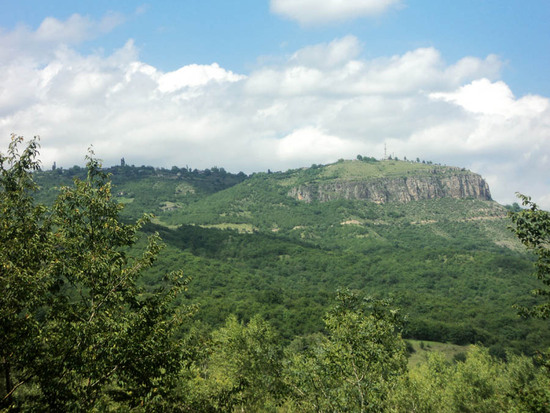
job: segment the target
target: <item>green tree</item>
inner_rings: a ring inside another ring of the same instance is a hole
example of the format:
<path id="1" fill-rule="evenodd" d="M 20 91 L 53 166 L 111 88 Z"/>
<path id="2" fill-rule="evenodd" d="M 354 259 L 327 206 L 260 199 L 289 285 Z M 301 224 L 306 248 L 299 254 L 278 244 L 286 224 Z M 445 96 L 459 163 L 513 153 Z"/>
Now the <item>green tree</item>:
<path id="1" fill-rule="evenodd" d="M 369 299 L 362 299 L 355 294 L 348 292 L 338 292 L 338 304 L 325 316 L 325 325 L 328 332 L 327 338 L 302 353 L 291 355 L 286 375 L 288 384 L 293 390 L 293 398 L 299 410 L 308 411 L 343 411 L 372 412 L 385 410 L 387 397 L 391 392 L 399 376 L 406 371 L 405 344 L 401 337 L 401 319 L 397 311 L 389 308 L 388 302 Z"/>
<path id="2" fill-rule="evenodd" d="M 508 354 L 508 362 L 490 356 L 488 348 L 473 346 L 468 352 L 466 359 L 462 362 L 450 363 L 443 354 L 437 352 L 429 353 L 426 361 L 412 368 L 407 375 L 400 377 L 397 388 L 391 393 L 388 412 L 422 412 L 426 413 L 437 412 L 445 413 L 472 412 L 547 412 L 550 405 L 550 378 L 528 357 Z"/>
<path id="3" fill-rule="evenodd" d="M 31 141 L 20 156 L 16 150 L 22 138 L 13 138 L 7 156 L 1 158 L 2 188 L 1 198 L 0 235 L 3 241 L 0 247 L 2 295 L 0 306 L 2 328 L 10 333 L 2 337 L 1 347 L 4 372 L 3 404 L 8 407 L 24 406 L 29 409 L 74 410 L 88 410 L 100 406 L 159 406 L 167 403 L 170 391 L 181 369 L 185 353 L 175 335 L 180 325 L 193 309 L 183 306 L 177 312 L 172 308 L 171 301 L 188 284 L 181 272 L 169 274 L 162 285 L 151 292 L 138 287 L 137 281 L 144 270 L 152 265 L 161 247 L 157 235 L 151 236 L 142 254 L 138 254 L 131 247 L 137 242 L 140 227 L 149 219 L 145 217 L 134 224 L 122 224 L 118 218 L 122 206 L 112 198 L 109 176 L 101 172 L 101 163 L 90 154 L 87 165 L 87 179 L 75 179 L 73 187 L 64 187 L 50 212 L 45 206 L 34 206 L 32 191 L 36 189 L 31 171 L 38 169 L 36 140 Z"/>
<path id="4" fill-rule="evenodd" d="M 39 345 L 39 310 L 47 304 L 49 291 L 51 287 L 50 265 L 48 259 L 52 252 L 50 226 L 46 216 L 46 208 L 42 206 L 34 206 L 32 192 L 37 189 L 32 177 L 32 172 L 39 169 L 39 163 L 35 160 L 38 147 L 37 139 L 33 139 L 20 154 L 18 146 L 22 141 L 21 137 L 13 136 L 7 154 L 0 154 L 0 331 L 0 351 L 2 370 L 1 406 L 10 406 L 14 401 L 14 392 L 32 378 L 33 374 L 25 368 L 29 364 L 35 363 L 39 355 L 37 349 Z"/>
<path id="5" fill-rule="evenodd" d="M 510 212 L 509 214 L 513 223 L 512 229 L 518 238 L 529 250 L 533 251 L 537 258 L 536 264 L 536 276 L 543 283 L 543 287 L 534 291 L 534 294 L 539 296 L 544 297 L 544 302 L 531 308 L 520 308 L 521 315 L 545 319 L 550 317 L 550 212 L 542 210 L 527 196 L 518 193 L 518 197 L 522 200 L 522 206 L 528 207 L 518 212 Z"/>
<path id="6" fill-rule="evenodd" d="M 548 319 L 550 316 L 550 212 L 542 210 L 527 196 L 518 193 L 517 195 L 522 201 L 522 205 L 527 208 L 517 212 L 508 212 L 511 218 L 513 223 L 512 229 L 518 238 L 529 250 L 533 251 L 537 259 L 535 264 L 536 270 L 536 277 L 542 282 L 543 286 L 533 291 L 534 295 L 539 296 L 543 298 L 543 302 L 531 307 L 521 307 L 517 306 L 521 315 L 525 317 L 532 317 L 542 319 Z M 545 351 L 539 352 L 537 356 L 538 362 L 546 368 L 546 373 L 550 378 L 550 348 Z"/>
<path id="7" fill-rule="evenodd" d="M 248 324 L 238 321 L 236 316 L 232 315 L 227 318 L 225 325 L 212 333 L 212 339 L 210 343 L 210 353 L 202 366 L 197 368 L 195 377 L 192 382 L 190 391 L 195 393 L 193 403 L 200 411 L 231 411 L 238 407 L 247 411 L 264 411 L 274 407 L 284 392 L 284 388 L 281 377 L 282 369 L 282 350 L 279 337 L 268 323 L 259 316 L 253 317 Z"/>

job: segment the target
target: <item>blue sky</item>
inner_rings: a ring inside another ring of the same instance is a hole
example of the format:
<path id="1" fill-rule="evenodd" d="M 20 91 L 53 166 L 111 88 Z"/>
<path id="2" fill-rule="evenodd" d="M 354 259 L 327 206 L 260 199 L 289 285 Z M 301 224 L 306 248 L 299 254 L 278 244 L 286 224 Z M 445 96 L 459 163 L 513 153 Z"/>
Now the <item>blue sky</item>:
<path id="1" fill-rule="evenodd" d="M 240 73 L 247 72 L 255 67 L 262 56 L 278 56 L 314 43 L 327 42 L 354 33 L 365 45 L 364 56 L 371 57 L 403 53 L 415 47 L 436 47 L 448 61 L 457 60 L 466 55 L 481 56 L 497 53 L 506 64 L 501 77 L 520 95 L 532 92 L 550 96 L 550 79 L 545 69 L 550 66 L 550 4 L 545 0 L 530 0 L 526 2 L 515 0 L 465 0 L 453 2 L 409 1 L 379 16 L 304 26 L 270 12 L 269 1 L 243 0 L 236 2 L 214 0 L 158 1 L 151 4 L 129 1 L 116 2 L 100 0 L 91 2 L 57 1 L 42 2 L 38 1 L 4 2 L 0 25 L 6 31 L 20 24 L 38 27 L 45 17 L 52 16 L 63 21 L 75 13 L 100 19 L 108 12 L 119 13 L 125 21 L 110 33 L 82 45 L 79 49 L 83 51 L 103 49 L 108 53 L 119 48 L 130 38 L 134 38 L 142 60 L 165 71 L 173 70 L 190 63 L 210 64 L 217 61 L 221 66 Z"/>
<path id="2" fill-rule="evenodd" d="M 513 203 L 515 190 L 530 194 L 543 205 L 550 207 L 550 102 L 550 24 L 550 4 L 545 0 L 457 1 L 453 2 L 382 0 L 283 0 L 199 1 L 113 2 L 25 1 L 15 2 L 0 1 L 0 138 L 4 149 L 11 133 L 42 136 L 42 161 L 67 166 L 81 164 L 86 148 L 92 144 L 106 164 L 114 164 L 123 156 L 131 163 L 165 166 L 190 164 L 201 169 L 216 165 L 234 171 L 277 170 L 353 157 L 358 153 L 380 157 L 386 144 L 393 154 L 467 167 L 485 176 L 497 201 Z"/>

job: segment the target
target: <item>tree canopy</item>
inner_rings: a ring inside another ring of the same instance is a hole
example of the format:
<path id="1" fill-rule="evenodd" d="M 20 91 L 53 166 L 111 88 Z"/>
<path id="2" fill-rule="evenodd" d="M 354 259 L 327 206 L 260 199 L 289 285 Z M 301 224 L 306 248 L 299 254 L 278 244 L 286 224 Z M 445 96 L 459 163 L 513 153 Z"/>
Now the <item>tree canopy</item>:
<path id="1" fill-rule="evenodd" d="M 528 208 L 518 211 L 509 213 L 513 223 L 512 228 L 519 240 L 530 250 L 534 253 L 537 259 L 536 264 L 536 277 L 542 282 L 543 286 L 535 290 L 533 294 L 544 297 L 544 302 L 529 308 L 520 308 L 523 315 L 546 319 L 550 317 L 550 213 L 539 208 L 536 203 L 532 202 L 530 197 L 518 193 L 518 197 L 522 200 L 522 205 Z"/>
<path id="2" fill-rule="evenodd" d="M 170 303 L 188 283 L 181 272 L 168 274 L 164 283 L 151 292 L 138 287 L 137 281 L 144 270 L 152 265 L 161 247 L 158 236 L 153 234 L 140 254 L 134 250 L 140 228 L 150 218 L 146 216 L 134 224 L 124 224 L 119 219 L 121 205 L 112 199 L 109 177 L 101 171 L 101 165 L 91 151 L 87 159 L 87 177 L 83 180 L 75 179 L 72 187 L 64 187 L 52 208 L 34 204 L 32 195 L 36 187 L 32 173 L 39 168 L 37 139 L 31 140 L 20 154 L 21 137 L 13 137 L 7 155 L 0 158 L 0 290 L 0 320 L 3 333 L 0 337 L 0 353 L 4 378 L 2 406 L 21 406 L 22 399 L 15 397 L 17 388 L 25 384 L 24 406 L 31 409 L 72 410 L 86 410 L 115 401 L 131 406 L 161 404 L 183 363 L 185 353 L 173 336 L 191 309 L 182 305 L 177 312 Z"/>

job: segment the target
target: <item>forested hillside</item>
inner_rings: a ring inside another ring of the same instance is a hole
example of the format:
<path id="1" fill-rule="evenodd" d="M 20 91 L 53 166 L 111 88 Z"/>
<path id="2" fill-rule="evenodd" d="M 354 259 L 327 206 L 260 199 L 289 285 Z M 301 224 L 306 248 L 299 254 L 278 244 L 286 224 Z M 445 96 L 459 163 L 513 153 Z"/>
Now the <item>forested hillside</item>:
<path id="1" fill-rule="evenodd" d="M 362 159 L 281 172 L 233 175 L 220 168 L 200 171 L 174 167 L 169 170 L 150 167 L 118 166 L 105 170 L 112 175 L 114 198 L 124 205 L 122 216 L 134 221 L 144 213 L 154 213 L 153 222 L 143 229 L 148 233 L 159 232 L 167 246 L 156 269 L 147 273 L 145 281 L 155 287 L 164 271 L 182 268 L 193 280 L 187 294 L 192 301 L 201 304 L 197 317 L 211 326 L 219 326 L 231 313 L 246 321 L 258 313 L 271 322 L 288 343 L 296 336 L 323 331 L 322 318 L 337 288 L 350 288 L 375 297 L 389 298 L 408 315 L 404 337 L 462 344 L 482 343 L 502 357 L 507 349 L 529 354 L 550 342 L 550 332 L 539 322 L 518 319 L 514 304 L 533 304 L 529 293 L 537 284 L 530 276 L 533 261 L 510 230 L 506 208 L 491 200 L 488 186 L 480 176 L 460 168 L 394 160 L 378 161 L 372 158 Z M 60 184 L 69 184 L 73 176 L 83 176 L 85 169 L 76 168 L 42 172 L 35 177 L 42 188 L 39 195 L 46 202 L 54 197 Z M 373 196 L 384 199 L 377 202 L 370 200 Z"/>
<path id="2" fill-rule="evenodd" d="M 536 258 L 541 280 L 547 281 L 549 215 L 524 198 L 525 210 L 506 208 L 491 200 L 489 190 L 481 177 L 463 169 L 392 160 L 378 161 L 368 157 L 284 172 L 233 175 L 218 167 L 203 171 L 126 166 L 104 169 L 91 153 L 86 168 L 38 171 L 36 140 L 19 154 L 20 139 L 14 139 L 7 156 L 2 155 L 0 234 L 2 270 L 1 324 L 4 334 L 0 343 L 3 372 L 1 406 L 6 409 L 99 410 L 199 411 L 547 411 L 550 399 L 549 358 L 542 353 L 550 344 L 545 296 L 533 297 L 530 292 L 541 284 L 531 275 Z M 468 345 L 452 362 L 435 353 L 416 366 L 407 366 L 407 357 L 415 349 L 402 338 Z M 519 318 L 517 306 L 531 318 Z M 538 254 L 529 254 L 523 244 Z"/>

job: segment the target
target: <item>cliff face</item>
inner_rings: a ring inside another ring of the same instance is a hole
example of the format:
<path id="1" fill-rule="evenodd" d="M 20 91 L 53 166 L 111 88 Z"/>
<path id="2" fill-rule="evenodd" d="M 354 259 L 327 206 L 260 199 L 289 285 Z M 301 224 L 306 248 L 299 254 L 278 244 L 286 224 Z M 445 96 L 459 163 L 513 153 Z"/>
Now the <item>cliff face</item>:
<path id="1" fill-rule="evenodd" d="M 470 198 L 485 200 L 492 200 L 488 185 L 481 176 L 473 173 L 457 172 L 443 175 L 399 177 L 370 179 L 362 181 L 356 180 L 338 180 L 301 185 L 293 188 L 289 191 L 288 195 L 297 199 L 307 202 L 317 201 L 324 202 L 337 199 L 364 200 L 377 203 L 398 202 L 404 203 L 409 201 L 442 198 L 455 198 L 459 199 Z"/>

